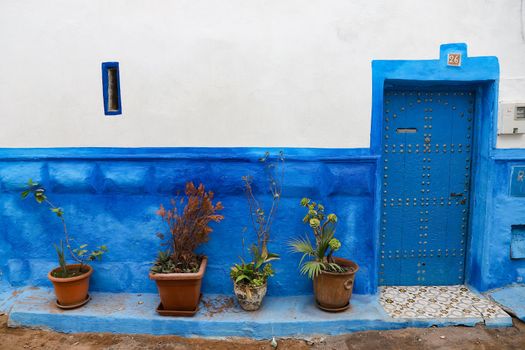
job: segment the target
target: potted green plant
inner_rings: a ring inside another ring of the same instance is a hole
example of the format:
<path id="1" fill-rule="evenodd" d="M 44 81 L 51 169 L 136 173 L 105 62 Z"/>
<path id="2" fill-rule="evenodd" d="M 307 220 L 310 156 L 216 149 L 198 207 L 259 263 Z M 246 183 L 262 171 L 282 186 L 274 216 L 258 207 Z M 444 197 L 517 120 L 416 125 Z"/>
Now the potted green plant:
<path id="1" fill-rule="evenodd" d="M 62 239 L 59 245 L 54 244 L 55 249 L 58 257 L 59 266 L 48 273 L 49 280 L 53 283 L 55 294 L 57 298 L 56 304 L 59 308 L 68 309 L 79 307 L 87 303 L 90 299 L 88 294 L 90 278 L 93 272 L 93 268 L 86 263 L 90 261 L 100 260 L 102 256 L 108 249 L 103 245 L 89 252 L 87 244 L 82 244 L 73 249 L 72 244 L 73 239 L 69 236 L 62 208 L 55 206 L 47 197 L 45 193 L 45 188 L 39 184 L 29 179 L 27 187 L 21 194 L 22 198 L 25 199 L 32 193 L 37 203 L 47 205 L 51 211 L 61 220 L 64 233 L 64 238 L 68 252 L 76 264 L 67 264 L 65 256 L 65 251 Z"/>
<path id="2" fill-rule="evenodd" d="M 280 258 L 277 254 L 269 252 L 268 248 L 268 244 L 270 240 L 270 233 L 272 224 L 277 211 L 282 192 L 282 186 L 284 175 L 284 154 L 280 151 L 277 164 L 269 160 L 269 151 L 259 161 L 264 164 L 268 179 L 270 192 L 272 196 L 272 200 L 270 210 L 266 213 L 259 202 L 254 196 L 252 184 L 253 179 L 248 176 L 243 176 L 244 191 L 246 195 L 249 209 L 250 220 L 257 240 L 250 246 L 251 262 L 240 257 L 241 262 L 233 265 L 230 272 L 230 276 L 234 285 L 234 292 L 240 306 L 247 311 L 254 311 L 259 309 L 266 294 L 267 290 L 267 279 L 275 274 L 270 263 L 270 262 Z"/>
<path id="3" fill-rule="evenodd" d="M 202 281 L 207 265 L 207 256 L 196 253 L 196 249 L 202 244 L 208 241 L 212 228 L 208 225 L 211 221 L 219 223 L 224 217 L 216 213 L 224 208 L 220 202 L 213 204 L 214 192 L 205 190 L 203 183 L 196 188 L 192 182 L 187 182 L 185 189 L 185 198 L 171 199 L 172 209 L 165 209 L 162 204 L 157 213 L 168 226 L 168 235 L 158 234 L 161 239 L 169 238 L 165 244 L 169 246 L 168 250 L 159 252 L 157 259 L 150 271 L 149 277 L 156 282 L 161 300 L 157 312 L 162 315 L 185 316 L 192 316 L 197 312 L 200 299 L 200 293 Z"/>
<path id="4" fill-rule="evenodd" d="M 334 237 L 338 217 L 334 214 L 325 215 L 325 209 L 322 204 L 314 202 L 307 198 L 303 198 L 300 204 L 307 209 L 307 214 L 303 217 L 303 222 L 309 225 L 313 232 L 315 243 L 311 242 L 308 236 L 295 240 L 290 243 L 292 251 L 304 254 L 300 260 L 301 272 L 313 280 L 314 294 L 317 306 L 326 311 L 336 312 L 345 310 L 349 307 L 355 278 L 355 274 L 358 270 L 358 266 L 355 262 L 342 258 L 334 257 L 333 254 L 340 249 L 342 243 Z"/>

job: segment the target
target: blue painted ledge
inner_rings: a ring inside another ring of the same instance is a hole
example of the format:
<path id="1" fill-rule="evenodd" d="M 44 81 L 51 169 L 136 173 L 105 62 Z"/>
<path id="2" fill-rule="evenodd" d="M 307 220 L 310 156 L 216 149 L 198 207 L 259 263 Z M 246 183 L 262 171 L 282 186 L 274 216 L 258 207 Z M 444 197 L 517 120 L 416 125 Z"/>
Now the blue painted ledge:
<path id="1" fill-rule="evenodd" d="M 513 315 L 519 319 L 525 322 L 525 284 L 515 284 L 500 288 L 484 293 L 490 298 L 501 306 L 504 310 Z"/>
<path id="2" fill-rule="evenodd" d="M 525 154 L 524 149 L 519 149 L 514 148 L 510 149 L 493 149 L 491 153 L 491 158 L 496 161 L 520 161 L 525 160 Z"/>
<path id="3" fill-rule="evenodd" d="M 384 312 L 375 295 L 353 295 L 351 309 L 342 313 L 328 313 L 318 310 L 312 302 L 312 296 L 267 297 L 261 310 L 251 313 L 240 310 L 238 306 L 230 307 L 219 313 L 214 313 L 218 306 L 223 305 L 220 301 L 230 296 L 207 295 L 201 304 L 201 310 L 192 318 L 163 317 L 156 314 L 155 309 L 159 302 L 157 294 L 92 293 L 93 298 L 85 307 L 75 310 L 63 311 L 55 308 L 52 289 L 26 288 L 12 305 L 8 323 L 10 327 L 22 326 L 54 330 L 67 333 L 80 332 L 100 332 L 165 335 L 170 334 L 189 337 L 248 337 L 258 339 L 267 339 L 273 337 L 308 337 L 321 334 L 334 335 L 360 331 L 397 329 L 409 327 L 419 327 L 463 325 L 472 326 L 485 320 L 481 318 L 459 319 L 393 319 Z M 508 321 L 487 325 L 493 327 L 510 325 Z"/>

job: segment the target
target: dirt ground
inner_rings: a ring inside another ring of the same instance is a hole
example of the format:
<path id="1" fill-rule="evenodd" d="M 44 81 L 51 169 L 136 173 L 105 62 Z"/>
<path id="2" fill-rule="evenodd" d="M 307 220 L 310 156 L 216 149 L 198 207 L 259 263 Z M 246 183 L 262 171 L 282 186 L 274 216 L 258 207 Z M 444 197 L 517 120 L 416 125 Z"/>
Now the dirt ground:
<path id="1" fill-rule="evenodd" d="M 302 350 L 307 349 L 335 349 L 339 350 L 354 349 L 400 349 L 404 350 L 417 349 L 459 349 L 463 350 L 474 349 L 525 349 L 525 324 L 515 319 L 513 327 L 496 329 L 488 329 L 480 325 L 473 328 L 469 327 L 457 327 L 417 329 L 413 328 L 391 331 L 368 331 L 339 336 L 322 338 L 314 338 L 309 341 L 286 339 L 278 340 L 278 349 Z M 0 349 L 4 350 L 17 349 L 74 349 L 79 350 L 90 349 L 123 349 L 130 350 L 137 349 L 212 350 L 273 350 L 270 341 L 258 341 L 243 339 L 213 340 L 207 339 L 192 339 L 170 336 L 96 334 L 85 333 L 73 335 L 39 330 L 25 329 L 12 329 L 7 327 L 7 316 L 3 314 L 0 318 Z"/>

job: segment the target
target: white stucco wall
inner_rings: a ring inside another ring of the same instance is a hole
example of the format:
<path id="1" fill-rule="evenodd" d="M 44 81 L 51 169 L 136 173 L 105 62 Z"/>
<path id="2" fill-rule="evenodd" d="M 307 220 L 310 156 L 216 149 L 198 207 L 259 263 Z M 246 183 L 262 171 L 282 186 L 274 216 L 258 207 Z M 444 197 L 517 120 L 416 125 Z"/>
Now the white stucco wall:
<path id="1" fill-rule="evenodd" d="M 521 0 L 440 0 L 432 1 L 410 0 L 163 0 L 2 0 L 0 4 L 0 147 L 109 146 L 250 146 L 369 147 L 371 94 L 371 59 L 437 59 L 441 42 L 467 42 L 470 56 L 497 55 L 501 65 L 500 99 L 525 100 L 525 37 Z M 107 117 L 103 112 L 100 63 L 104 61 L 120 61 L 123 114 L 119 117 Z M 507 136 L 498 140 L 499 147 L 525 147 L 525 136 Z"/>

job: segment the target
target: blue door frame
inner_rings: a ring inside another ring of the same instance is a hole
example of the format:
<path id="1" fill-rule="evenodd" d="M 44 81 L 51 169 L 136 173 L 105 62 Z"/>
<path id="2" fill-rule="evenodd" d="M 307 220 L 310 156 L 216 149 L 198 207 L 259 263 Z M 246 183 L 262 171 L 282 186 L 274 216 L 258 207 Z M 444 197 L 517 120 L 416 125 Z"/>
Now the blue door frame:
<path id="1" fill-rule="evenodd" d="M 488 160 L 496 145 L 497 98 L 499 79 L 499 65 L 496 57 L 467 57 L 467 44 L 445 44 L 440 46 L 440 58 L 436 60 L 416 60 L 412 61 L 392 60 L 376 60 L 372 62 L 372 106 L 371 153 L 381 158 L 382 143 L 384 92 L 390 83 L 403 84 L 416 87 L 438 85 L 444 86 L 465 85 L 474 86 L 476 90 L 474 125 L 474 141 L 472 151 L 471 195 L 468 240 L 466 248 L 465 283 L 477 288 L 480 284 L 485 267 L 482 258 L 487 245 L 486 238 L 489 225 L 486 212 L 491 206 L 492 197 L 489 192 L 493 163 Z M 381 190 L 377 190 L 375 201 L 375 224 L 374 231 L 376 274 L 374 289 L 379 285 L 380 251 Z M 449 52 L 462 54 L 461 66 L 448 66 L 447 61 Z M 381 176 L 381 167 L 377 166 L 376 188 L 380 189 L 382 185 Z"/>

